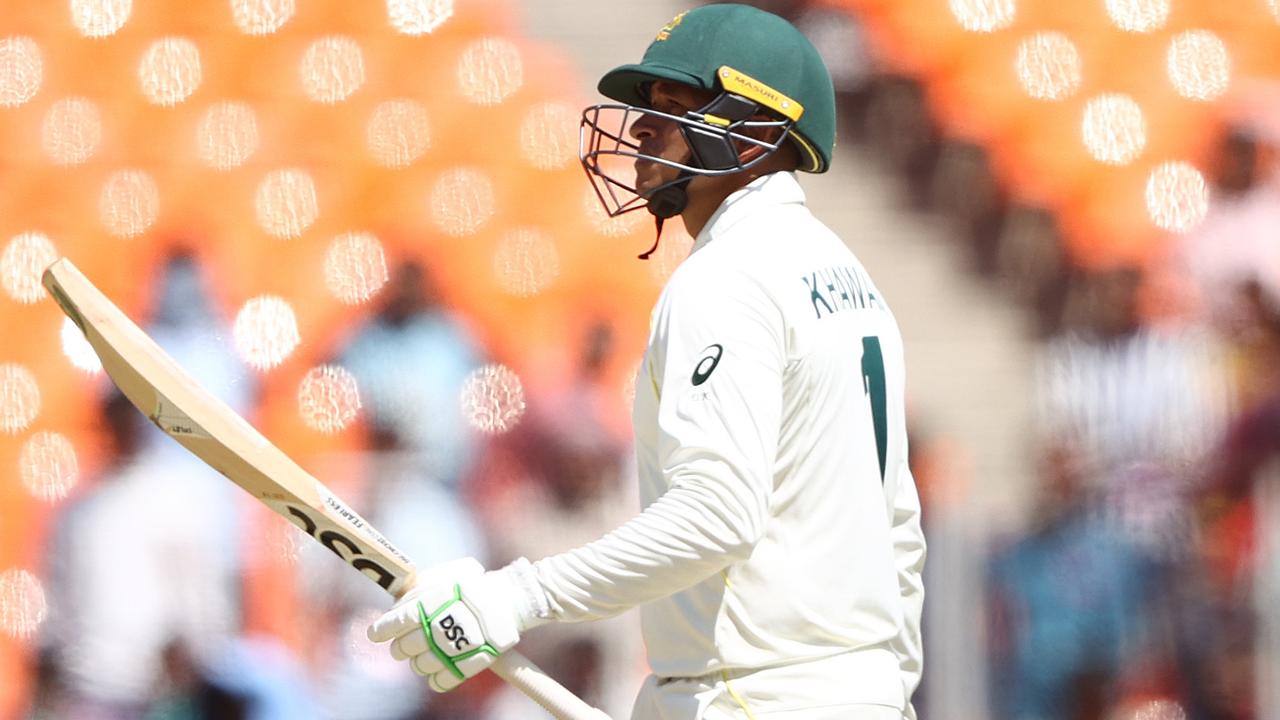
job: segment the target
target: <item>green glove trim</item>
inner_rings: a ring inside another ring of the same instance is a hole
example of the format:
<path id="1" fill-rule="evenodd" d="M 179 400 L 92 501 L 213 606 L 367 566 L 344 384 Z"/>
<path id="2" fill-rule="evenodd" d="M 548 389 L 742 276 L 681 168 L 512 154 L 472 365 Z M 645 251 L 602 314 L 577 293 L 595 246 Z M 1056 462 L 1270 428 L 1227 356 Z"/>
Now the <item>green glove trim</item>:
<path id="1" fill-rule="evenodd" d="M 501 653 L 487 641 L 474 649 L 455 656 L 448 655 L 437 643 L 431 630 L 431 626 L 435 619 L 449 609 L 454 603 L 463 602 L 459 585 L 455 583 L 453 597 L 436 609 L 434 613 L 428 614 L 422 602 L 418 602 L 420 624 L 432 652 L 451 674 L 460 680 L 465 680 L 466 676 L 457 666 L 457 662 L 467 659 L 479 653 L 486 653 L 496 658 Z"/>

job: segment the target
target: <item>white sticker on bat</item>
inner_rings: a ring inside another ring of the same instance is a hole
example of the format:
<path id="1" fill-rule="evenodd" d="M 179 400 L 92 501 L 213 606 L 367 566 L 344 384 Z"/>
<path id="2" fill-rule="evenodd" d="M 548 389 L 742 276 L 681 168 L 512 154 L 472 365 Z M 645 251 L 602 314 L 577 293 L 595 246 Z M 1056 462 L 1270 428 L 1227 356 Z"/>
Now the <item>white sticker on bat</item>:
<path id="1" fill-rule="evenodd" d="M 211 436 L 182 411 L 160 398 L 156 404 L 156 408 L 150 419 L 166 434 L 176 437 L 193 437 L 208 440 Z"/>

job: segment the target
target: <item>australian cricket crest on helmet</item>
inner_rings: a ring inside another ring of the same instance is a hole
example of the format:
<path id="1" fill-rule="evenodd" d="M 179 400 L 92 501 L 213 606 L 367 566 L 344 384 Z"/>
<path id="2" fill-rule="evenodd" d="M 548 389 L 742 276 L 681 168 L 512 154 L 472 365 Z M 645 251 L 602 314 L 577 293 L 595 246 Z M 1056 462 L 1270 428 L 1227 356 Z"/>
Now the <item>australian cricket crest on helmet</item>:
<path id="1" fill-rule="evenodd" d="M 688 11 L 685 11 L 678 14 L 661 29 L 655 37 L 655 41 L 664 41 L 668 39 L 671 33 L 676 27 L 680 25 L 684 17 Z"/>

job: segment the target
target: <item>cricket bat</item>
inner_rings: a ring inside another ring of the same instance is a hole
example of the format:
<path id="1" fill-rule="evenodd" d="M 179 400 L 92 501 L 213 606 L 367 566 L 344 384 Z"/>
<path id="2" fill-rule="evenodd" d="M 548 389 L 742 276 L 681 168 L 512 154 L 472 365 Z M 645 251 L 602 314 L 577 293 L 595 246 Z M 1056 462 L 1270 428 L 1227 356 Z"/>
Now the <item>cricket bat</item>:
<path id="1" fill-rule="evenodd" d="M 415 565 L 373 527 L 236 413 L 202 387 L 97 288 L 65 257 L 48 266 L 43 275 L 43 283 L 62 310 L 78 327 L 101 360 L 105 372 L 135 407 L 186 449 L 294 524 L 398 599 L 415 585 Z M 490 669 L 541 705 L 558 720 L 608 720 L 606 715 L 571 693 L 527 659 L 512 649 L 499 657 Z"/>

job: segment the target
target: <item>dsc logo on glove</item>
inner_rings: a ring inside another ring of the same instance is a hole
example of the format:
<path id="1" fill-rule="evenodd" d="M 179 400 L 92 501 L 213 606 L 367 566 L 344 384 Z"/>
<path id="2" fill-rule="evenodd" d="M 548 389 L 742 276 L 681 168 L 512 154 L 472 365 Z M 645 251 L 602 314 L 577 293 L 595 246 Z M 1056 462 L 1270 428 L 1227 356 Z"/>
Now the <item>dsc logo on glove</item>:
<path id="1" fill-rule="evenodd" d="M 455 650 L 461 651 L 463 647 L 471 645 L 470 641 L 467 639 L 465 629 L 459 624 L 454 621 L 452 614 L 445 616 L 439 620 L 440 627 L 444 630 L 444 634 L 449 641 L 453 642 Z"/>

